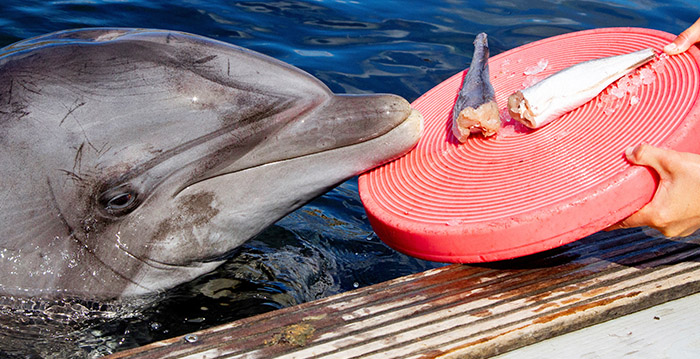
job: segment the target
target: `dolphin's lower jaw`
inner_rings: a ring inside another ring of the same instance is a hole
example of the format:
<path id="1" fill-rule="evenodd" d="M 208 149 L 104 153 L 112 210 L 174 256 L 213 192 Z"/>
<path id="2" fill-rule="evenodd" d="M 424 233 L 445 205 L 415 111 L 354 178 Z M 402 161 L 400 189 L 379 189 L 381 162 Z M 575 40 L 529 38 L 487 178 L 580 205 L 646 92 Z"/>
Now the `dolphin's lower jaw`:
<path id="1" fill-rule="evenodd" d="M 221 260 L 206 262 L 197 262 L 186 266 L 178 265 L 170 265 L 159 263 L 155 265 L 153 261 L 145 259 L 137 278 L 140 281 L 133 281 L 129 283 L 117 297 L 124 298 L 138 297 L 155 293 L 182 283 L 188 282 L 202 275 L 210 272 L 214 270 L 225 261 Z"/>
<path id="2" fill-rule="evenodd" d="M 404 122 L 403 122 L 388 133 L 377 138 L 376 139 L 380 141 L 386 141 L 384 144 L 394 146 L 399 145 L 393 156 L 384 159 L 372 167 L 373 168 L 394 160 L 404 155 L 414 147 L 423 133 L 424 127 L 423 118 L 419 111 L 411 108 L 411 112 Z"/>

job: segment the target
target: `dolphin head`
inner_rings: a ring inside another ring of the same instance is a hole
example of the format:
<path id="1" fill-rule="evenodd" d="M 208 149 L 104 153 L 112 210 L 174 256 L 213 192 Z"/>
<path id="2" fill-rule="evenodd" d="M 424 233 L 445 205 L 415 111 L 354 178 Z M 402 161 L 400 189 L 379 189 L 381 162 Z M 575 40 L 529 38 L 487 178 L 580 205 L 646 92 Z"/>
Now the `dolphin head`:
<path id="1" fill-rule="evenodd" d="M 0 292 L 11 295 L 72 296 L 104 299 L 149 293 L 177 285 L 209 271 L 220 264 L 224 255 L 280 218 L 348 178 L 397 157 L 414 146 L 421 132 L 421 116 L 403 99 L 393 95 L 340 96 L 332 94 L 320 81 L 293 66 L 236 46 L 185 33 L 134 29 L 86 29 L 59 32 L 21 42 L 3 49 L 0 59 L 0 222 L 5 230 L 0 235 Z"/>

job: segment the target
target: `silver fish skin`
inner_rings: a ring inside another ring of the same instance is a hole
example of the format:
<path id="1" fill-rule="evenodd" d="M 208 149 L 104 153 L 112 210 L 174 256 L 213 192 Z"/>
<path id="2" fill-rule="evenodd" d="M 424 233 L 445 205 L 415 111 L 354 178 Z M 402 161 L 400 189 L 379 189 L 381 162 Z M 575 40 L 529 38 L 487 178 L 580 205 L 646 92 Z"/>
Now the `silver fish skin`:
<path id="1" fill-rule="evenodd" d="M 508 100 L 508 109 L 511 116 L 529 128 L 537 129 L 557 119 L 566 113 L 586 103 L 597 96 L 609 85 L 630 72 L 652 60 L 655 56 L 654 49 L 649 48 L 626 54 L 600 58 L 579 63 L 558 72 L 527 88 L 513 93 Z"/>
<path id="2" fill-rule="evenodd" d="M 494 135 L 500 127 L 500 121 L 495 100 L 495 92 L 489 78 L 489 68 L 488 64 L 489 52 L 487 34 L 479 32 L 474 41 L 474 52 L 470 66 L 464 79 L 453 109 L 452 118 L 453 124 L 452 129 L 454 136 L 463 143 L 470 134 L 480 132 L 486 136 Z"/>

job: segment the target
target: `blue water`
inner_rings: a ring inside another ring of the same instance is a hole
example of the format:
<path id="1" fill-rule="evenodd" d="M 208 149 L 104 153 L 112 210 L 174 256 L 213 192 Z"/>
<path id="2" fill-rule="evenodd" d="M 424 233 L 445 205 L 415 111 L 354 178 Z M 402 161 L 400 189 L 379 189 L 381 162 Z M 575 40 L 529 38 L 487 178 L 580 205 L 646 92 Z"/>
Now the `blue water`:
<path id="1" fill-rule="evenodd" d="M 492 55 L 545 37 L 592 28 L 625 26 L 646 27 L 679 34 L 700 16 L 700 2 L 693 0 L 667 2 L 651 0 L 625 1 L 508 0 L 485 1 L 433 0 L 373 1 L 179 1 L 25 1 L 0 2 L 0 46 L 44 33 L 78 27 L 117 26 L 172 29 L 203 35 L 249 48 L 298 66 L 325 82 L 333 91 L 341 93 L 389 92 L 401 95 L 411 101 L 450 76 L 466 67 L 470 60 L 474 34 L 488 32 Z M 4 337 L 0 342 L 0 356 L 12 353 L 20 358 L 51 357 L 94 357 L 260 313 L 350 290 L 442 265 L 408 258 L 384 246 L 372 232 L 359 199 L 356 179 L 352 179 L 287 217 L 248 243 L 216 272 L 165 293 L 162 299 L 135 314 L 69 327 L 63 331 L 45 330 L 42 337 Z"/>

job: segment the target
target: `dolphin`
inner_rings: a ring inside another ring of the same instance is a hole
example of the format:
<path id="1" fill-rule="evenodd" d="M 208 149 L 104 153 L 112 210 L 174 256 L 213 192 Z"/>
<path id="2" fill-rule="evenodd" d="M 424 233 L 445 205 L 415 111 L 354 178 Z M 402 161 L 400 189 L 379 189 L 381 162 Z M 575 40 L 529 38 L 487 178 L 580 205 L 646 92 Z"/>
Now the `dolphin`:
<path id="1" fill-rule="evenodd" d="M 422 129 L 422 117 L 397 95 L 335 95 L 319 80 L 297 68 L 261 54 L 223 42 L 181 32 L 148 29 L 94 28 L 63 31 L 25 40 L 0 50 L 0 295 L 13 297 L 117 299 L 159 292 L 209 272 L 222 263 L 228 253 L 282 217 L 349 178 L 400 156 L 416 145 Z"/>

